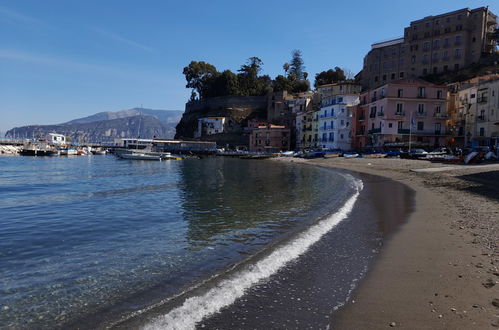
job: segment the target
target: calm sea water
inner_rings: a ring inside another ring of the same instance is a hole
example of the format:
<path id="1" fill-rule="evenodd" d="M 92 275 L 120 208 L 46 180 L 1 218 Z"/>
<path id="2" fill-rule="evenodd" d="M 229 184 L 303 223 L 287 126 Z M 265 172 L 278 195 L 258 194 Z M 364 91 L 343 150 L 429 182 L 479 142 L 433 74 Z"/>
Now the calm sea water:
<path id="1" fill-rule="evenodd" d="M 350 177 L 327 170 L 277 162 L 214 158 L 156 162 L 119 160 L 112 156 L 83 156 L 73 157 L 0 157 L 0 328 L 51 328 L 93 320 L 98 323 L 111 322 L 113 317 L 122 316 L 143 308 L 247 257 L 271 243 L 311 225 L 314 220 L 342 206 L 355 190 Z"/>

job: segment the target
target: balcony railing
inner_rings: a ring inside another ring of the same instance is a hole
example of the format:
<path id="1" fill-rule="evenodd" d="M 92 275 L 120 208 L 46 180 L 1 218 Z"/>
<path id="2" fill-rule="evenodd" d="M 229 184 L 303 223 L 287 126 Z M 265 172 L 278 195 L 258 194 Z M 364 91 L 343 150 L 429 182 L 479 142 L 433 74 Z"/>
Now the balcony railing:
<path id="1" fill-rule="evenodd" d="M 361 131 L 356 131 L 356 136 L 364 136 L 365 135 L 365 131 L 363 130 L 359 130 Z"/>
<path id="2" fill-rule="evenodd" d="M 360 116 L 358 119 L 358 121 L 364 121 L 365 120 L 365 116 Z"/>
<path id="3" fill-rule="evenodd" d="M 423 111 L 417 111 L 415 114 L 416 117 L 425 117 L 427 116 L 427 112 Z"/>
<path id="4" fill-rule="evenodd" d="M 485 121 L 486 120 L 486 116 L 484 115 L 480 115 L 476 117 L 477 119 L 477 121 Z"/>
<path id="5" fill-rule="evenodd" d="M 386 114 L 384 112 L 380 112 L 376 115 L 379 117 L 382 117 Z"/>
<path id="6" fill-rule="evenodd" d="M 487 101 L 487 97 L 485 96 L 481 96 L 483 97 L 478 97 L 477 99 L 477 103 L 486 103 Z"/>
<path id="7" fill-rule="evenodd" d="M 442 112 L 435 112 L 434 115 L 435 118 L 440 118 L 445 119 L 450 117 L 449 114 Z"/>
<path id="8" fill-rule="evenodd" d="M 395 115 L 398 116 L 404 116 L 405 114 L 405 112 L 403 111 L 399 111 L 395 112 Z"/>
<path id="9" fill-rule="evenodd" d="M 381 133 L 381 128 L 375 128 L 377 129 L 372 129 L 368 131 L 368 134 L 377 134 Z"/>

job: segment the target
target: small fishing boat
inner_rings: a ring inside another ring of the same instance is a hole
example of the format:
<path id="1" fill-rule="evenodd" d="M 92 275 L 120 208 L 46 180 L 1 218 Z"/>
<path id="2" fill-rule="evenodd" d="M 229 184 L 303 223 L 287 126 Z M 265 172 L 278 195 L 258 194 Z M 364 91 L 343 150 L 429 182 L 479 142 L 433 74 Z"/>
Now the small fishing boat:
<path id="1" fill-rule="evenodd" d="M 58 155 L 59 153 L 57 149 L 46 143 L 38 143 L 28 142 L 30 143 L 25 143 L 20 152 L 21 155 L 28 156 L 51 156 Z"/>
<path id="2" fill-rule="evenodd" d="M 131 152 L 133 153 L 125 153 L 117 154 L 120 158 L 124 159 L 137 160 L 162 160 L 162 156 L 161 155 L 157 155 L 145 153 L 135 152 Z"/>

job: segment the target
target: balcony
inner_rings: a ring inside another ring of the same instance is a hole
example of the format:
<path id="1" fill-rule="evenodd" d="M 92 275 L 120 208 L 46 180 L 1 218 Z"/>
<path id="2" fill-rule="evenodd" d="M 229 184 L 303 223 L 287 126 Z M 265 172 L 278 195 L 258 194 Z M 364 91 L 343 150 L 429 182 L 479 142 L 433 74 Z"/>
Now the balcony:
<path id="1" fill-rule="evenodd" d="M 365 135 L 365 131 L 363 130 L 358 130 L 360 131 L 356 131 L 356 136 L 364 136 Z"/>
<path id="2" fill-rule="evenodd" d="M 395 112 L 395 115 L 398 116 L 404 116 L 405 114 L 405 112 L 403 111 L 399 111 Z"/>
<path id="3" fill-rule="evenodd" d="M 397 132 L 399 134 L 410 134 L 410 129 L 398 129 Z"/>
<path id="4" fill-rule="evenodd" d="M 425 117 L 427 116 L 427 112 L 423 111 L 417 111 L 415 114 L 416 117 Z"/>
<path id="5" fill-rule="evenodd" d="M 372 129 L 368 131 L 368 134 L 380 134 L 381 132 L 381 128 L 375 128 L 377 129 Z"/>
<path id="6" fill-rule="evenodd" d="M 366 119 L 364 115 L 362 116 L 361 116 L 356 120 L 361 121 L 365 121 L 365 119 Z"/>
<path id="7" fill-rule="evenodd" d="M 485 96 L 481 96 L 483 97 L 478 97 L 477 99 L 477 103 L 486 103 L 487 101 L 487 97 Z"/>
<path id="8" fill-rule="evenodd" d="M 422 98 L 426 98 L 426 95 L 424 94 L 419 94 L 418 93 L 417 98 L 421 99 Z"/>
<path id="9" fill-rule="evenodd" d="M 377 97 L 372 97 L 371 100 L 371 102 L 373 102 L 377 100 Z"/>
<path id="10" fill-rule="evenodd" d="M 434 112 L 434 117 L 437 118 L 445 119 L 449 118 L 449 115 L 446 113 L 440 113 L 442 112 L 438 113 L 436 112 L 435 114 Z"/>
<path id="11" fill-rule="evenodd" d="M 480 115 L 476 117 L 476 120 L 481 122 L 486 121 L 486 116 L 484 115 Z"/>

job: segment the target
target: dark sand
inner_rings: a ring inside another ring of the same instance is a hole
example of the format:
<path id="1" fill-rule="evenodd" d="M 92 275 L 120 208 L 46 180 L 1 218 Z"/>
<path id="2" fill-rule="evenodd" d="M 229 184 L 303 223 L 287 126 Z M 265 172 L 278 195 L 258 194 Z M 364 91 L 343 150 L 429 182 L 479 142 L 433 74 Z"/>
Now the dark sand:
<path id="1" fill-rule="evenodd" d="M 486 167 L 461 167 L 449 171 L 421 173 L 410 171 L 415 168 L 442 167 L 428 162 L 396 159 L 347 159 L 338 158 L 304 161 L 315 165 L 339 168 L 385 176 L 406 184 L 415 191 L 415 211 L 410 215 L 409 220 L 382 248 L 380 256 L 347 305 L 330 321 L 334 329 L 384 329 L 392 327 L 411 329 L 490 329 L 499 326 L 498 244 L 499 238 L 499 165 Z"/>

